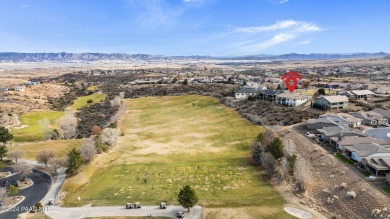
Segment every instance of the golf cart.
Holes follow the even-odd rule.
[[[182,211],[178,211],[176,215],[178,218],[184,218],[184,212]]]
[[[126,203],[126,209],[131,209],[135,207],[131,204],[133,203]]]
[[[161,202],[160,205],[160,209],[166,209],[167,207],[167,206],[165,202]]]
[[[134,205],[134,208],[141,208],[141,206],[140,202],[136,202]]]

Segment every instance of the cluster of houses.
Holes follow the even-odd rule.
[[[378,108],[368,112],[338,113],[329,113],[322,115],[318,118],[314,119],[309,119],[306,124],[306,128],[311,132],[309,135],[314,138],[318,135],[318,140],[325,142],[348,158],[355,162],[368,171],[373,175],[377,177],[386,177],[386,181],[390,183],[390,136],[386,136],[386,129],[390,134],[390,129],[379,128],[381,129],[365,127],[370,126],[376,127],[379,126],[389,126],[388,121],[390,121],[390,110],[386,110]],[[385,130],[385,132],[376,132],[376,130]],[[360,131],[365,128],[371,131]]]
[[[31,86],[40,84],[40,82],[32,81],[28,81],[26,84],[13,86],[5,87],[0,87],[0,93],[4,93],[3,94],[8,92],[9,91],[17,91],[22,92],[26,90],[26,86]]]
[[[237,89],[235,93],[235,99],[240,100],[247,99],[253,97],[263,100],[274,102],[278,104],[289,106],[298,106],[308,102],[313,99],[311,95],[304,95],[304,94],[280,90],[259,90],[252,88],[248,85],[244,85]],[[329,95],[327,96],[320,96],[313,100],[313,106],[324,110],[329,109],[342,109],[348,106],[349,99],[345,96],[339,95]]]
[[[311,96],[307,96],[302,94],[295,93],[291,93],[287,91],[277,90],[267,90],[263,88],[261,90],[253,88],[248,85],[244,85],[237,89],[235,93],[235,99],[240,100],[247,99],[251,97],[259,98],[260,99],[269,101],[274,102],[278,104],[289,106],[298,106],[309,101],[311,98]]]

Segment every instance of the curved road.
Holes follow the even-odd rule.
[[[32,180],[34,184],[28,188],[20,190],[18,194],[25,197],[25,199],[13,209],[15,211],[9,211],[0,213],[0,219],[12,219],[17,218],[19,214],[28,211],[28,208],[33,207],[36,203],[41,201],[46,195],[50,188],[52,181],[51,177],[47,173],[34,169],[33,168],[33,173],[27,176]],[[19,174],[16,174],[9,177],[0,179],[0,185],[4,181],[9,181],[16,180],[21,178]],[[6,167],[1,171],[9,171],[13,172],[12,168]]]

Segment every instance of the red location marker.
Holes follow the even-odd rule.
[[[294,91],[298,84],[298,79],[301,80],[299,73],[290,71],[280,79],[285,80],[285,84],[288,89],[291,93]]]

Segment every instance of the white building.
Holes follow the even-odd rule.
[[[235,95],[235,99],[240,100],[244,99],[248,99],[249,96],[255,96],[259,93],[256,90],[246,85],[245,85],[243,86],[242,86],[236,90]]]
[[[291,93],[286,92],[281,94],[276,95],[276,103],[278,104],[290,106],[298,106],[308,101],[309,100],[308,97],[301,94]]]

